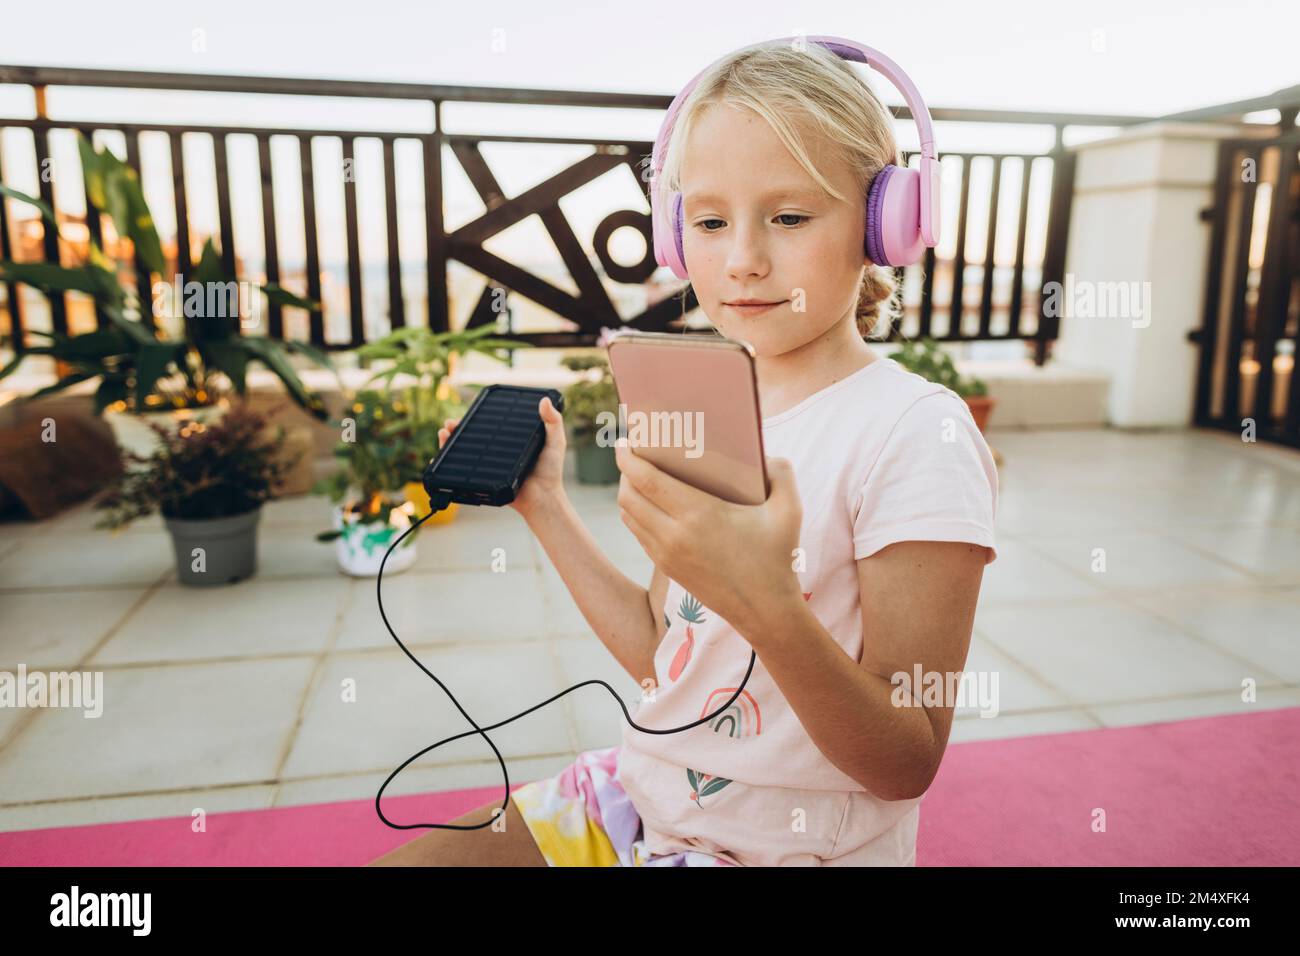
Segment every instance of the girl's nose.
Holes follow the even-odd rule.
[[[728,250],[726,265],[728,277],[734,280],[741,280],[752,277],[763,277],[771,266],[765,242],[758,230],[745,226],[737,226],[732,233],[733,238]]]

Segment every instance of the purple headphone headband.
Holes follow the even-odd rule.
[[[937,244],[939,222],[937,201],[939,174],[932,122],[929,112],[915,85],[896,63],[878,51],[845,38],[829,36],[785,37],[741,48],[748,50],[791,44],[797,41],[819,44],[843,59],[862,63],[884,75],[901,93],[918,129],[920,144],[919,193],[920,237],[924,245],[932,247]],[[697,73],[670,104],[653,147],[651,188],[653,204],[660,203],[662,194],[657,183],[663,167],[668,143],[680,109],[702,76],[715,65],[733,54],[728,54]],[[681,195],[676,193],[673,202],[675,208],[664,213],[669,223],[680,207]],[[678,233],[671,240],[679,263],[684,261]],[[656,246],[668,237],[655,233]],[[667,261],[657,247],[656,254],[661,262]]]

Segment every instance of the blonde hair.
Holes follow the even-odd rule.
[[[864,207],[868,186],[886,164],[902,165],[889,112],[848,64],[819,44],[809,43],[803,48],[780,45],[738,51],[708,69],[682,105],[665,154],[661,185],[665,191],[680,192],[684,147],[695,121],[707,105],[728,104],[750,109],[764,119],[812,179],[831,197]],[[897,285],[892,269],[871,262],[865,266],[856,307],[857,328],[863,337],[870,337],[883,322],[885,334],[898,314]],[[804,136],[809,130],[829,147],[831,155],[848,165],[864,188],[858,196],[843,196],[812,163]]]

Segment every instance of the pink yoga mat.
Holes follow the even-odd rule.
[[[0,833],[0,865],[67,866],[355,866],[364,864],[398,846],[431,830],[393,830],[378,819],[372,797],[360,800],[208,814],[205,833],[192,833],[190,816],[117,823]],[[384,796],[384,815],[395,823],[448,821],[487,804],[500,805],[501,786],[420,795]],[[513,783],[512,791],[524,784]]]
[[[950,746],[932,788],[922,801],[917,865],[942,866],[1016,865],[1133,866],[1292,866],[1300,864],[1300,707],[1240,714]],[[1105,811],[1105,832],[1092,831],[1093,814],[1097,807]]]
[[[1090,865],[1208,866],[1300,865],[1300,707],[1157,724],[950,745],[938,776],[921,804],[918,866]],[[192,834],[190,817],[0,833],[0,864],[85,866],[136,865],[272,866],[281,865],[357,866],[427,831],[394,831],[377,820],[371,799],[208,815],[206,833]],[[500,788],[489,787],[435,794],[385,798],[384,813],[395,822],[447,820],[499,799]],[[1106,832],[1093,832],[1096,808],[1106,811]]]

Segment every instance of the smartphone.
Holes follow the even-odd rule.
[[[432,497],[450,494],[450,501],[474,505],[502,506],[512,502],[535,463],[545,442],[545,425],[537,409],[541,396],[549,396],[556,410],[563,411],[564,397],[558,390],[546,388],[493,384],[482,388],[438,455],[426,466],[423,478],[424,489]]]
[[[618,332],[612,335],[606,348],[620,403],[619,433],[626,436],[633,452],[680,480],[720,498],[739,504],[762,504],[771,490],[766,469],[754,350],[749,343],[724,337],[667,333]]]

